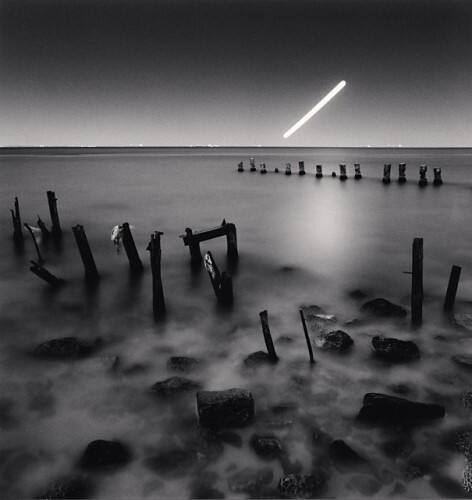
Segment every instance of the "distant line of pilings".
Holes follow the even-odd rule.
[[[419,174],[418,185],[424,188],[428,183],[427,174],[428,166],[423,164],[419,166]],[[398,163],[398,175],[397,182],[401,184],[407,182],[406,173],[406,163]],[[385,163],[383,169],[383,175],[381,179],[384,184],[390,184],[391,180],[391,164]],[[433,186],[439,186],[443,184],[441,168],[435,167],[433,170]],[[347,166],[343,163],[339,165],[339,178],[342,182],[348,179]],[[356,181],[362,179],[361,166],[359,163],[354,163],[353,166],[354,173],[353,177]],[[315,164],[315,176],[317,179],[324,177],[322,164]],[[298,161],[298,175],[302,176],[306,174],[304,161]],[[249,158],[249,172],[257,172],[255,158]],[[285,164],[285,175],[289,176],[292,175],[292,166],[289,162]],[[266,163],[260,163],[259,172],[262,174],[268,174]],[[244,162],[240,161],[237,167],[237,172],[245,172]],[[331,171],[331,177],[338,177],[337,171]],[[280,173],[279,168],[275,167],[273,173]]]

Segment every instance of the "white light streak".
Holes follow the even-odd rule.
[[[283,138],[286,139],[288,138],[309,120],[329,102],[333,98],[345,87],[346,83],[344,80],[339,83],[322,99],[305,115],[283,134]]]

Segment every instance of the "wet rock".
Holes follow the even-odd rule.
[[[177,371],[185,373],[190,373],[188,372],[196,371],[201,365],[201,360],[192,357],[180,356],[173,356],[168,359],[167,364],[167,368],[172,371]]]
[[[322,333],[316,340],[316,345],[320,348],[325,350],[342,352],[348,349],[352,346],[353,342],[352,338],[345,332],[341,330],[337,330],[335,331],[331,331],[327,333]]]
[[[228,486],[231,492],[236,493],[245,493],[253,497],[259,497],[264,488],[268,486],[273,481],[273,472],[270,467],[258,468],[248,467],[234,474],[228,478]]]
[[[273,459],[277,458],[282,455],[283,451],[282,445],[277,437],[270,435],[258,435],[256,434],[251,437],[250,442],[251,446],[255,452],[260,458],[269,459]]]
[[[469,498],[470,496],[462,485],[458,482],[446,476],[440,475],[435,475],[431,480],[431,485],[441,497],[446,498]]]
[[[87,341],[79,339],[75,337],[64,337],[50,340],[42,343],[37,346],[34,351],[35,356],[46,359],[76,359],[86,357],[92,354],[93,352],[103,341],[99,338],[92,341]]]
[[[357,492],[365,496],[373,496],[381,489],[382,485],[380,482],[371,476],[363,474],[359,474],[361,475],[356,475],[351,478],[350,483],[354,488]]]
[[[397,424],[410,425],[419,424],[431,420],[443,418],[445,414],[445,408],[439,405],[415,402],[402,398],[376,393],[369,393],[364,396],[363,405],[358,415],[358,419],[380,425],[399,425]]]
[[[377,298],[364,303],[361,307],[361,311],[367,314],[378,317],[385,318],[398,318],[405,317],[407,313],[406,309],[387,300],[383,298]]]
[[[258,351],[248,355],[243,361],[244,365],[248,368],[255,368],[262,365],[269,364],[275,364],[274,362],[267,352],[263,351]]]
[[[293,343],[294,340],[293,337],[286,335],[281,335],[276,339],[276,343],[279,344],[284,345]]]
[[[323,473],[316,473],[311,475],[289,474],[281,478],[278,485],[278,488],[281,498],[318,498],[325,488],[326,478]]]
[[[98,470],[108,468],[120,467],[125,465],[131,461],[131,453],[128,447],[118,441],[95,440],[89,443],[81,457],[80,464],[82,468],[90,470]]]
[[[333,315],[326,314],[320,307],[314,305],[310,306],[306,306],[302,307],[303,312],[308,326],[310,330],[316,333],[323,332],[333,326],[336,322],[336,317]]]
[[[82,499],[91,497],[93,493],[93,486],[89,479],[84,475],[69,475],[60,478],[50,483],[43,492],[35,497],[39,499]]]
[[[360,300],[364,299],[367,295],[365,292],[359,289],[354,289],[356,290],[353,290],[348,293],[349,297],[355,300]]]
[[[374,336],[372,339],[372,345],[376,355],[393,362],[406,362],[414,360],[420,357],[419,349],[415,343],[411,341],[404,341],[393,338],[388,338],[381,336]]]
[[[158,396],[165,398],[184,394],[190,392],[195,391],[201,388],[201,384],[200,383],[184,377],[172,377],[165,380],[157,382],[151,387],[151,391]]]
[[[239,427],[247,425],[251,423],[254,417],[254,400],[249,390],[235,388],[221,391],[202,391],[197,393],[197,409],[200,420],[200,424],[205,427],[223,428],[224,427]]]
[[[226,430],[218,432],[218,436],[221,441],[232,446],[237,448],[241,448],[243,443],[242,439],[240,435],[234,432]]]
[[[342,440],[334,440],[329,447],[329,456],[333,464],[339,471],[344,472],[352,471],[366,465],[367,464],[367,460],[355,451]]]
[[[170,477],[180,477],[188,474],[189,470],[195,466],[197,462],[197,457],[194,451],[180,448],[176,448],[172,449],[162,450],[145,461],[146,466],[157,474],[161,475],[165,478]]]
[[[453,355],[451,358],[455,363],[463,367],[468,369],[472,369],[472,355],[464,354],[462,355]]]

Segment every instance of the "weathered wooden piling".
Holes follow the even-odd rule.
[[[238,172],[244,172],[244,165],[242,161],[238,163]]]
[[[274,171],[275,173],[279,173],[279,168],[277,167],[275,167]]]
[[[267,172],[266,165],[267,164],[263,163],[260,166],[261,168],[260,173],[262,174],[266,174]]]
[[[321,164],[317,164],[315,168],[316,168],[316,175],[315,173],[316,178],[321,178],[323,177],[322,166]]]
[[[298,174],[302,176],[305,175],[305,166],[304,161],[299,161],[298,163],[299,167],[299,171]]]
[[[291,165],[290,163],[286,163],[285,175],[291,175]]]
[[[122,233],[122,239],[123,245],[129,261],[130,268],[132,272],[139,272],[143,270],[143,265],[138,253],[128,222],[126,222],[121,225]]]
[[[256,172],[255,158],[250,158],[250,172]]]
[[[62,234],[61,226],[60,225],[57,207],[57,199],[55,195],[55,192],[51,191],[47,191],[47,195],[50,214],[51,222],[52,223],[51,232],[53,238],[60,238]]]
[[[37,216],[37,224],[41,231],[42,237],[43,237],[43,241],[47,241],[49,238],[51,234],[46,225],[42,220],[38,214]]]
[[[443,184],[441,173],[441,168],[437,167],[436,167],[434,168],[433,169],[433,173],[434,177],[433,184],[435,186],[439,186]]]
[[[453,309],[454,305],[461,272],[461,267],[453,265],[451,269],[448,285],[445,298],[444,305],[444,310],[449,311]]]
[[[271,334],[268,321],[268,314],[267,309],[259,313],[263,334],[268,354],[271,361],[274,362],[278,361],[278,357],[276,353]]]
[[[21,218],[19,204],[18,197],[15,197],[14,204],[14,209],[10,209],[12,219],[13,229],[13,238],[16,245],[20,245],[24,243],[23,227],[21,222]]]
[[[406,182],[406,163],[399,163],[398,168],[398,183],[402,184]]]
[[[93,256],[87,238],[83,225],[75,225],[72,229],[79,252],[84,266],[85,272],[85,278],[87,282],[92,283],[96,282],[99,278],[99,274],[97,270]]]
[[[423,286],[423,238],[414,238],[412,248],[412,271],[411,294],[411,320],[413,325],[417,326],[421,325],[422,321]]]
[[[152,301],[154,318],[157,320],[162,318],[166,314],[166,309],[163,289],[161,271],[161,243],[160,238],[163,233],[159,231],[155,231],[151,235],[149,244],[147,249],[150,253],[150,262],[152,274],[152,288],[153,296]]]
[[[382,181],[384,184],[390,184],[391,180],[391,164],[384,164],[383,172],[383,176]]]
[[[220,273],[220,272],[212,255],[209,251],[205,253],[204,261],[204,265],[209,275],[214,292],[219,302],[223,304],[230,304],[233,300],[233,293],[232,278],[224,272]]]
[[[305,337],[309,354],[310,359],[310,363],[313,364],[315,363],[311,342],[305,319],[303,310],[301,308],[299,311],[301,319]]]
[[[24,227],[27,229],[30,234],[38,257],[38,261],[41,262],[43,262],[43,260],[37,241],[34,233],[32,228],[29,224],[25,223],[24,222]]]
[[[419,168],[419,175],[420,177],[418,183],[420,187],[426,186],[428,183],[428,181],[426,176],[427,170],[428,167],[425,165],[421,165]]]
[[[338,177],[337,176],[336,172],[334,171],[333,170],[331,176],[334,178]]]
[[[31,261],[30,271],[45,281],[52,286],[55,287],[59,286],[65,282],[58,278],[51,273],[37,262]]]
[[[344,181],[345,180],[347,179],[346,166],[345,164],[341,164],[339,165],[340,175],[340,180]]]
[[[355,180],[359,180],[362,179],[361,168],[360,164],[359,163],[355,163],[354,166],[355,175],[354,176]]]

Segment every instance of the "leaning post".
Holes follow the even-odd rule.
[[[13,229],[13,238],[16,245],[22,245],[24,242],[24,237],[22,227],[19,205],[18,197],[15,197],[14,204],[14,209],[10,209],[12,219]]]
[[[267,309],[259,313],[263,333],[265,342],[270,359],[274,362],[278,361],[278,357],[276,353],[271,334],[268,321],[268,314]]]
[[[461,267],[453,265],[451,269],[450,276],[446,293],[444,305],[444,311],[450,311],[453,309],[455,301],[458,286],[461,272]]]
[[[129,225],[130,224],[126,222],[122,224],[122,240],[129,262],[130,268],[132,272],[139,272],[143,270],[143,265],[138,253],[131,231]]]
[[[79,252],[84,266],[85,272],[85,278],[88,283],[93,283],[99,280],[99,274],[97,270],[93,256],[88,241],[83,225],[75,225],[72,229]]]
[[[53,238],[57,239],[61,237],[62,233],[61,227],[60,225],[57,207],[57,199],[55,195],[55,192],[51,191],[47,191],[47,195],[50,214],[52,225],[51,231]]]
[[[309,354],[310,359],[310,363],[313,364],[315,363],[311,341],[309,335],[303,310],[301,308],[299,311],[301,319],[305,337]]]

